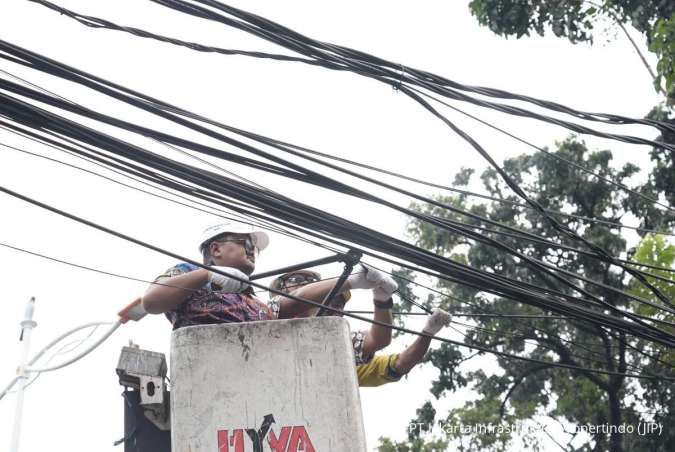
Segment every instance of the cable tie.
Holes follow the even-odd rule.
[[[399,80],[398,79],[398,84],[394,85],[392,85],[392,89],[395,91],[399,91],[402,85],[404,74],[405,76],[405,68],[403,64],[401,64],[401,70]]]

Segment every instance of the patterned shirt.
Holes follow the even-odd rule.
[[[251,288],[241,293],[234,293],[221,291],[218,285],[207,283],[201,288],[192,293],[187,299],[173,310],[169,311],[165,314],[175,329],[186,326],[208,324],[231,323],[277,319],[278,311],[278,305],[275,311],[255,297]],[[202,268],[193,264],[181,263],[169,269],[155,280],[155,281],[188,273]]]
[[[365,339],[367,332],[363,331],[358,331],[354,332],[351,332],[351,338],[354,351],[355,363],[358,366],[366,364],[370,362],[373,358],[374,354],[367,356],[363,356],[363,348]]]

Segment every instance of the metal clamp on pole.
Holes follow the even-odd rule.
[[[362,255],[360,252],[350,249],[347,254],[340,255],[345,265],[342,273],[331,290],[326,296],[322,302],[323,306],[328,306],[340,290],[342,286],[351,273],[354,266],[360,262]],[[321,308],[315,316],[320,316],[329,315],[331,312]]]

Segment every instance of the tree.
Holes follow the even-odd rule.
[[[662,235],[647,234],[636,248],[632,260],[642,264],[671,269],[675,269],[675,246]],[[672,385],[656,385],[645,382],[641,388],[644,392],[642,396],[642,401],[645,406],[649,406],[653,414],[653,421],[658,423],[667,422],[672,422],[672,418],[669,414],[675,412],[675,395]],[[659,290],[671,299],[675,301],[675,273],[657,269],[650,269],[649,272],[664,279],[649,278],[650,282],[659,288]],[[658,356],[663,363],[675,367],[675,350],[643,341],[638,341],[637,347],[651,354]],[[651,306],[643,305],[635,306],[635,311],[644,315],[675,323],[675,315],[661,312]],[[632,438],[636,443],[630,444],[634,449],[649,450],[658,450],[658,444],[650,437]],[[631,293],[655,302],[653,293],[644,290],[644,286],[633,280],[630,285]],[[659,371],[659,366],[645,359],[643,366],[648,371]],[[675,334],[675,328],[664,326],[665,330]],[[671,445],[675,440],[675,436],[671,432],[669,441]]]
[[[566,425],[619,425],[655,419],[648,411],[660,410],[659,420],[671,426],[675,420],[671,383],[628,380],[622,376],[604,376],[582,370],[570,370],[496,357],[501,373],[490,374],[484,371],[462,372],[459,364],[471,356],[472,352],[444,343],[429,353],[428,360],[440,371],[430,390],[437,399],[465,387],[473,388],[480,397],[460,408],[452,410],[440,421],[446,424],[505,423],[522,427],[533,426],[542,415]],[[675,376],[673,367],[643,356],[641,348],[644,344],[625,334],[602,329],[582,321],[554,318],[537,320],[506,317],[475,317],[466,329],[465,343],[483,344],[498,350],[549,362],[622,372],[641,373],[640,366],[650,373]],[[631,213],[652,227],[665,228],[675,225],[675,216],[658,213],[650,203],[538,152],[505,160],[503,168],[533,199],[548,209],[616,223]],[[487,244],[469,240],[415,219],[409,226],[409,232],[418,245],[484,270],[537,285],[545,284],[541,276],[514,258]],[[622,291],[639,290],[627,274],[588,255],[563,250],[544,244],[491,232],[483,232],[529,256]],[[579,243],[559,234],[535,211],[498,203],[476,203],[463,196],[438,195],[438,200],[531,232],[565,246],[577,247]],[[453,298],[436,297],[435,302],[450,310],[481,314],[507,314],[542,315],[542,310],[519,302],[488,295],[462,285],[439,280],[438,288]],[[589,151],[583,142],[571,137],[558,144],[555,152],[558,156],[584,166],[618,183],[626,184],[640,169],[631,163],[614,170],[611,151]],[[672,433],[658,437],[638,438],[614,432],[592,434],[590,440],[577,449],[570,445],[579,435],[570,432],[567,444],[558,444],[563,450],[638,450],[665,450],[675,439]],[[559,216],[559,221],[615,256],[626,256],[628,244],[617,227]],[[509,431],[496,434],[455,432],[449,438],[459,442],[461,450],[506,450],[515,438],[531,449],[539,448],[538,436]],[[673,194],[672,177],[655,171],[645,183],[634,188],[640,192],[668,198]],[[518,200],[492,168],[481,174],[484,187],[493,196],[512,201]],[[587,290],[621,309],[638,309],[629,297],[586,283]],[[424,213],[478,225],[478,220],[468,219],[434,205],[415,203],[414,208]],[[423,438],[413,432],[407,442],[392,444],[401,451],[415,444],[424,444]],[[457,175],[455,182],[468,184],[473,173],[466,170]],[[569,288],[557,287],[562,291],[572,294]],[[428,419],[429,410],[421,410]]]
[[[672,269],[675,262],[675,245],[669,243],[665,236],[656,234],[647,234],[636,248],[632,258],[635,262],[652,266]],[[650,283],[654,285],[669,298],[675,300],[675,285],[662,280],[675,281],[675,274],[671,271],[656,269],[649,269],[650,273],[658,276],[664,279],[648,278]],[[636,312],[650,316],[659,316],[662,320],[666,320],[675,322],[675,316],[667,313],[658,312],[654,307],[643,304],[636,306]],[[655,301],[653,293],[641,284],[636,281],[632,281],[631,286],[631,292],[639,297]]]
[[[502,36],[528,36],[533,32],[543,36],[548,28],[558,37],[566,37],[573,43],[588,42],[592,43],[596,28],[608,19],[622,28],[639,53],[638,48],[624,27],[628,22],[646,38],[650,51],[657,55],[657,74],[653,74],[644,57],[640,56],[654,78],[654,83],[657,90],[665,90],[675,100],[675,2],[668,0],[486,0],[473,0],[470,4],[471,11],[481,25],[487,26],[495,33]]]

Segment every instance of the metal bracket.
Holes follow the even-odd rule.
[[[353,259],[353,256],[357,253],[360,259],[360,253],[350,250],[345,254],[339,253],[334,255],[305,262],[257,274],[250,276],[250,280],[262,279],[267,277],[279,275],[316,266],[322,265],[335,262],[347,262]]]
[[[342,255],[342,260],[345,264],[344,269],[342,273],[331,290],[326,296],[322,302],[322,306],[328,306],[340,290],[342,286],[351,273],[354,266],[360,262],[362,255],[360,252],[350,249],[347,254]],[[331,311],[321,308],[315,316],[319,316],[332,315]]]

